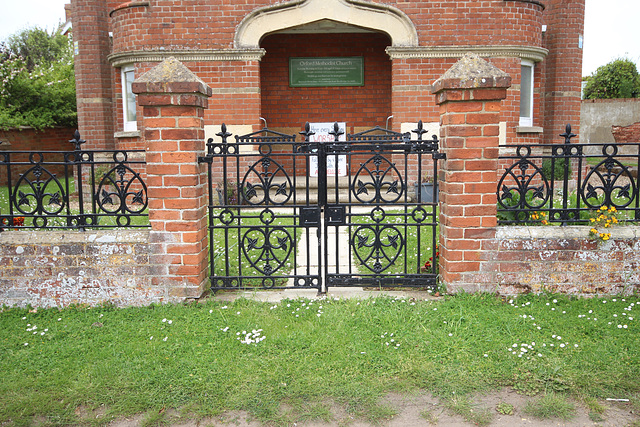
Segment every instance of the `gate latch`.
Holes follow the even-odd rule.
[[[305,207],[301,209],[300,216],[300,225],[306,227],[321,227],[321,211],[320,207]]]
[[[345,206],[328,206],[325,211],[325,220],[328,225],[346,225],[346,211]]]

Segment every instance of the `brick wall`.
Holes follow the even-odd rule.
[[[302,127],[301,120],[315,122],[346,121],[348,126],[372,127],[376,125],[384,126],[386,118],[391,114],[391,62],[385,51],[390,42],[387,36],[380,34],[315,34],[293,35],[284,34],[268,36],[262,41],[262,46],[267,52],[261,62],[262,116],[266,118],[270,128]],[[365,85],[360,87],[289,87],[289,58],[294,56],[309,57],[341,57],[364,56]]]
[[[397,131],[400,123],[410,123],[420,119],[427,123],[438,122],[440,116],[439,109],[430,95],[431,85],[449,68],[458,60],[454,58],[437,58],[423,59],[409,58],[407,59],[394,59],[392,67],[392,109],[394,116],[394,125]]]
[[[79,52],[75,57],[75,68],[76,90],[78,113],[78,127],[84,139],[88,141],[86,149],[114,149],[114,117],[113,113],[114,97],[112,81],[112,68],[107,60],[107,56],[111,50],[109,32],[108,12],[105,8],[104,0],[72,0],[71,5],[74,44]]]
[[[579,37],[584,34],[584,22],[585,0],[576,0],[569,2],[562,0],[546,0],[545,22],[548,26],[543,40],[545,48],[550,49],[544,65],[545,70],[544,107],[546,112],[544,118],[544,127],[550,130],[561,129],[568,123],[572,124],[574,133],[579,134],[579,125],[581,94],[582,50],[579,44]],[[556,132],[546,132],[544,143],[555,143]]]
[[[616,143],[640,143],[640,122],[638,122],[628,126],[612,126],[612,133],[615,139]]]
[[[126,50],[183,47],[206,49],[233,48],[236,28],[243,18],[258,8],[279,3],[274,0],[246,0],[241,2],[211,1],[197,3],[190,1],[156,0],[152,2],[130,2],[127,8],[118,7],[120,1],[108,1],[104,7],[112,14],[113,32],[119,36],[114,38],[114,53]],[[496,44],[513,45],[541,45],[540,27],[542,16],[542,8],[532,3],[498,0],[480,2],[472,1],[448,0],[444,1],[424,0],[415,1],[389,0],[381,3],[398,8],[410,17],[416,25],[421,45],[439,46]]]
[[[39,130],[28,128],[5,130],[0,130],[0,150],[15,151],[72,151],[75,146],[67,141],[72,139],[76,128],[57,127]]]
[[[465,57],[435,83],[434,90],[441,109],[442,147],[447,156],[440,173],[441,193],[440,271],[442,280],[450,292],[466,291],[471,292],[482,291],[509,294],[546,291],[573,294],[609,294],[637,292],[640,287],[640,227],[626,226],[612,228],[612,240],[600,244],[588,239],[590,227],[496,227],[496,169],[498,146],[494,131],[501,118],[501,99],[507,99],[508,77],[491,65],[473,57]]]
[[[40,131],[33,129],[0,130],[0,154],[4,151],[72,151],[74,146],[67,141],[72,139],[76,128],[64,128],[51,128]],[[51,165],[47,167],[48,171],[60,178],[65,176],[65,169],[63,165]],[[29,169],[29,165],[12,168],[12,182],[15,184],[22,173]],[[28,156],[24,155],[12,155],[11,161],[28,162]],[[59,155],[47,155],[45,160],[59,162],[64,161],[63,157]],[[7,185],[6,169],[0,170],[0,185]]]
[[[442,150],[447,156],[440,169],[440,269],[442,282],[452,291],[462,290],[473,291],[482,286],[493,283],[495,279],[491,273],[487,274],[491,251],[493,247],[497,222],[496,194],[499,138],[499,124],[501,120],[501,101],[506,98],[512,80],[507,74],[475,55],[466,55],[435,82],[433,89],[441,115]]]
[[[640,98],[630,98],[626,99],[594,99],[582,100],[581,105],[581,141],[584,143],[611,143],[616,142],[619,137],[621,142],[640,142],[640,135],[634,135],[633,129],[637,128],[636,123],[640,122]],[[614,129],[618,136],[614,136]]]
[[[174,297],[199,297],[205,290],[208,266],[207,261],[207,203],[205,195],[206,179],[205,168],[198,164],[198,155],[202,154],[204,134],[204,112],[213,91],[182,64],[170,57],[135,81],[133,87],[143,111],[142,121],[144,126],[147,155],[147,185],[149,200],[151,263],[157,266],[158,277],[153,278],[152,285],[170,288],[169,294]]]
[[[120,305],[144,304],[200,297],[207,284],[207,232],[206,169],[196,161],[203,152],[204,120],[206,107],[213,90],[176,59],[168,59],[141,77],[134,85],[134,91],[139,94],[147,155],[147,180],[151,229],[147,231],[53,232],[8,231],[0,233],[0,304],[49,306],[79,303],[96,304],[107,301]],[[509,99],[510,76],[475,55],[466,55],[432,86],[441,112],[442,150],[447,156],[440,169],[440,264],[441,278],[450,291],[497,291],[504,294],[545,290],[579,294],[635,292],[640,285],[640,228],[624,226],[613,228],[613,240],[599,245],[587,239],[588,227],[496,227],[496,192],[498,147],[502,102]]]
[[[147,182],[150,230],[140,231],[119,230],[78,232],[16,231],[0,232],[0,304],[46,306],[63,306],[76,303],[96,304],[110,302],[119,305],[140,305],[158,302],[169,302],[198,297],[205,291],[208,267],[207,259],[206,178],[205,168],[198,164],[197,159],[202,150],[204,108],[212,91],[176,60],[167,60],[143,76],[134,85],[134,91],[140,95],[147,153]]]
[[[429,48],[496,46],[548,47],[552,51],[546,60],[536,64],[534,125],[544,128],[544,133],[515,133],[518,124],[520,57],[492,58],[495,65],[512,76],[514,83],[503,105],[506,136],[511,142],[533,143],[553,140],[556,130],[570,121],[578,131],[579,98],[582,51],[577,48],[577,36],[582,33],[584,0],[565,5],[561,0],[545,0],[546,9],[535,2],[494,0],[485,2],[424,0],[411,2],[393,0],[378,3],[397,8],[409,17],[416,28],[419,46]],[[120,55],[128,52],[159,51],[201,52],[214,49],[225,50],[237,48],[236,31],[244,20],[261,8],[279,4],[274,0],[249,0],[241,2],[209,1],[197,4],[189,1],[134,1],[125,3],[115,0],[100,3],[95,0],[71,0],[78,8],[87,8],[87,19],[97,23],[87,29],[84,21],[76,14],[74,27],[82,27],[76,38],[81,49],[79,74],[93,72],[93,79],[79,80],[79,101],[91,104],[81,120],[81,130],[88,140],[96,139],[88,131],[110,143],[109,135],[122,129],[119,67],[111,71],[111,88],[105,87],[104,66],[108,55]],[[267,52],[262,64],[258,61],[231,61],[219,60],[183,61],[187,66],[212,88],[216,101],[205,113],[205,125],[239,125],[260,126],[259,117],[278,116],[282,111],[271,112],[274,103],[279,104],[269,92],[276,81],[271,78],[270,61],[277,56],[303,56],[324,55],[322,46],[315,48],[318,43],[338,37],[330,34],[266,35],[260,46]],[[455,57],[431,55],[423,58],[399,58],[392,61],[392,93],[352,90],[310,91],[312,96],[330,100],[335,91],[340,99],[348,94],[358,95],[353,110],[343,112],[335,101],[332,105],[338,115],[369,118],[366,128],[378,124],[390,114],[394,115],[393,130],[400,130],[401,123],[415,123],[419,118],[427,123],[438,122],[438,108],[427,93],[431,84],[456,61]],[[363,52],[360,39],[365,37],[374,46],[376,34],[349,34],[343,36],[344,48]],[[104,36],[109,29],[113,34],[113,45],[103,41],[95,43],[95,37]],[[135,63],[136,75],[140,75],[156,64]],[[287,125],[299,127],[309,108],[300,110],[301,116]],[[283,39],[292,47],[275,55],[271,50],[281,48]],[[101,126],[102,117],[111,117],[110,124],[101,130],[91,126]],[[360,105],[364,100],[374,101],[365,114]],[[276,83],[286,86],[285,73]],[[542,24],[547,24],[547,32],[542,34]],[[284,115],[292,116],[297,111],[291,110]],[[269,126],[281,119],[268,120]],[[377,95],[388,96],[384,102]]]

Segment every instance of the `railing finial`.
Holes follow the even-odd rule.
[[[225,123],[222,123],[221,128],[221,132],[220,132],[215,135],[218,136],[222,138],[222,143],[225,144],[227,143],[227,138],[231,136],[232,134],[227,131],[227,127]]]
[[[72,140],[69,140],[69,142],[75,145],[75,150],[77,151],[81,151],[82,149],[82,144],[86,143],[86,141],[81,139],[80,135],[79,130],[76,129],[74,133],[73,138]]]
[[[310,124],[311,123],[307,122],[306,121],[304,131],[300,132],[299,133],[305,137],[305,141],[308,142],[309,142],[310,136],[315,135],[315,132],[311,131]]]
[[[412,132],[418,135],[417,136],[418,141],[422,141],[422,138],[423,134],[427,133],[428,131],[424,129],[424,126],[422,120],[420,120],[417,125],[417,129],[413,130]]]
[[[570,144],[571,142],[571,138],[575,137],[578,135],[571,133],[572,129],[571,124],[567,124],[566,126],[565,133],[558,135],[565,138],[565,144]]]
[[[333,130],[329,132],[329,134],[334,136],[334,140],[337,142],[339,141],[339,137],[344,134],[344,132],[340,130],[340,128],[338,122],[336,122],[338,121],[334,122]]]

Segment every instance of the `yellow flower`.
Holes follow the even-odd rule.
[[[598,230],[594,228],[593,228],[589,231],[593,234],[598,234]]]
[[[590,220],[592,223],[597,221],[596,220],[595,218],[591,218]]]

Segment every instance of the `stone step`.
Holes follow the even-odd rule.
[[[350,193],[348,188],[340,188],[337,194],[338,197],[336,202],[336,194],[335,190],[327,192],[327,200],[329,204],[360,203],[371,203],[374,196],[372,193],[359,195],[359,199]],[[298,189],[295,193],[295,204],[302,205],[308,204],[310,205],[314,205],[318,203],[318,194],[317,189],[309,188],[309,194],[307,195],[306,191]],[[285,195],[276,195],[276,191],[271,191],[270,199],[276,203],[294,204],[294,197],[290,197],[287,201]],[[407,198],[407,202],[410,203],[415,201],[415,196],[410,192]],[[389,194],[388,197],[383,197],[388,201],[393,201],[397,196],[394,194]],[[394,203],[404,203],[404,196],[400,199]]]
[[[287,201],[287,196],[276,194],[279,186],[288,180],[283,177],[276,177],[271,181],[270,200],[276,204],[283,203],[287,205],[317,205],[318,201],[318,178],[296,177],[295,182],[292,177],[289,180],[294,188],[295,197],[290,197]],[[366,187],[370,194],[361,194],[357,197],[349,188],[350,181],[350,177],[338,177],[336,186],[336,177],[328,177],[328,184],[327,199],[329,204],[341,204],[345,203],[364,204],[371,203],[374,197],[373,190],[370,185]],[[399,203],[404,203],[405,199],[404,194],[399,200],[393,201],[397,196],[393,193],[383,194],[383,199],[390,202]],[[412,185],[408,190],[406,202],[411,203],[416,201],[415,189]],[[285,190],[287,195],[291,193],[291,189],[289,185],[285,185]],[[264,198],[258,189],[258,198]],[[338,196],[336,201],[336,191]],[[369,179],[368,183],[372,183]]]
[[[294,179],[290,176],[289,181],[297,188],[301,188],[318,189],[319,181],[317,177],[296,177],[294,184]],[[338,177],[338,188],[348,188],[349,184],[349,177]],[[272,182],[275,184],[280,185],[287,180],[283,177],[275,177]],[[335,187],[335,177],[328,177],[328,187]]]

